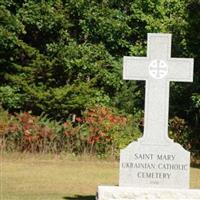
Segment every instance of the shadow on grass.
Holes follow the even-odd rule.
[[[92,196],[87,196],[77,195],[74,197],[63,197],[64,200],[95,200],[95,196],[90,195]]]

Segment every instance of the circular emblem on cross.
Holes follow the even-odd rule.
[[[152,77],[156,79],[161,79],[165,77],[168,73],[168,67],[166,63],[164,62],[166,61],[156,59],[152,61],[151,62],[149,65],[149,73],[151,76]]]

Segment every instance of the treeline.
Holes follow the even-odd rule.
[[[57,0],[0,0],[0,101],[3,108],[11,113],[28,111],[37,116],[44,114],[53,120],[64,121],[74,115],[79,116],[88,108],[98,105],[117,108],[121,112],[141,117],[144,101],[144,82],[122,81],[122,57],[126,55],[141,56],[146,55],[147,32],[168,32],[173,34],[172,57],[193,57],[195,61],[194,83],[171,83],[170,104],[170,118],[177,116],[185,121],[190,130],[187,135],[190,140],[196,142],[200,140],[200,52],[200,2],[196,0],[148,0],[144,1],[140,0]]]

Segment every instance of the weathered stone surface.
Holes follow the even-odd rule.
[[[199,200],[200,198],[200,190],[190,189],[191,190],[183,189],[167,189],[143,188],[124,187],[110,186],[99,186],[98,189],[98,195],[97,199],[100,200]]]

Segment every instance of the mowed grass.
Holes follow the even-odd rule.
[[[64,155],[60,157],[49,155],[36,155],[34,156],[26,154],[25,155],[19,154],[4,154],[2,159],[1,186],[1,200],[62,200],[66,199],[83,200],[90,200],[94,199],[97,186],[103,184],[117,184],[118,176],[118,163],[115,161],[104,161],[89,157],[75,158],[71,156]]]
[[[86,156],[79,158],[66,155],[57,156],[53,155],[41,155],[19,154],[3,154],[1,157],[1,192],[0,199],[3,200],[72,200],[94,200],[96,191],[98,185],[118,185],[118,162],[114,161],[107,161],[99,160],[95,158]],[[200,169],[195,168],[191,168],[191,188],[200,188]]]

